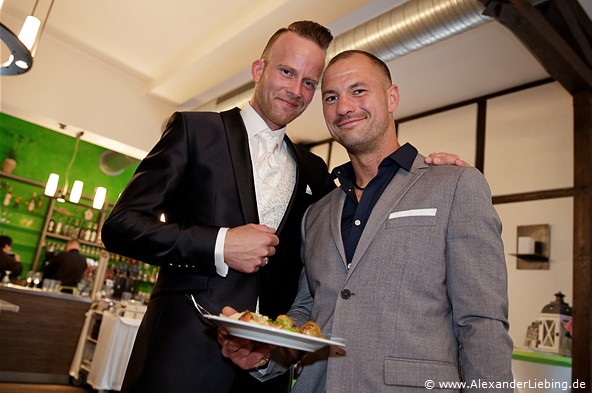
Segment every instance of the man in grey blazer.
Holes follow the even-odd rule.
[[[259,368],[259,377],[266,380],[295,360],[300,360],[301,373],[294,387],[294,392],[412,392],[428,389],[510,392],[512,343],[507,333],[507,277],[499,218],[492,205],[489,187],[480,172],[470,167],[425,165],[423,156],[410,144],[400,145],[396,136],[393,114],[399,103],[398,87],[392,84],[388,67],[373,55],[359,51],[346,51],[332,59],[325,72],[322,83],[324,116],[332,137],[347,149],[351,162],[336,168],[333,173],[341,185],[307,210],[302,223],[304,266],[298,294],[289,314],[299,326],[309,320],[317,321],[325,335],[346,339],[345,352],[330,347],[301,357],[291,351],[230,338],[221,331],[222,353],[244,369]]]

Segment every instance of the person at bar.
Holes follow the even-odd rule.
[[[80,244],[77,239],[72,238],[67,242],[65,251],[59,253],[47,262],[43,269],[43,278],[61,281],[61,286],[66,287],[76,287],[82,278],[88,266],[86,259],[83,255],[80,254]]]
[[[13,253],[12,250],[12,238],[6,235],[0,235],[0,280],[4,279],[4,278],[9,271],[10,273],[8,278],[10,282],[16,280],[22,272],[23,268],[20,262],[20,258],[19,254]]]

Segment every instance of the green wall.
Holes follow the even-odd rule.
[[[0,164],[11,154],[17,160],[17,166],[11,174],[45,184],[50,173],[54,172],[60,175],[60,189],[64,184],[64,175],[73,153],[76,139],[0,112]],[[43,195],[43,188],[4,177],[0,174],[0,234],[8,234],[13,240],[13,250],[21,256],[21,260],[25,273],[30,266],[42,231],[48,209],[50,198]],[[84,181],[83,195],[93,198],[95,187],[102,186],[107,189],[106,201],[114,203],[138,166],[139,161],[135,162],[120,174],[115,176],[105,174],[99,167],[99,156],[108,149],[80,140],[78,152],[70,173],[69,179],[70,189],[74,180],[78,179]],[[33,211],[27,209],[32,198],[36,199]],[[4,205],[6,194],[10,192],[12,196],[7,206]],[[92,201],[88,200],[84,204],[90,205]]]
[[[63,186],[65,172],[74,150],[75,138],[60,133],[5,114],[0,112],[0,163],[7,157],[11,148],[15,151],[17,166],[12,174],[45,183],[50,173],[54,172],[60,175],[60,186]],[[133,164],[117,176],[111,176],[102,172],[99,167],[99,158],[102,153],[109,150],[84,141],[80,141],[77,156],[70,173],[70,187],[75,179],[84,180],[84,195],[92,196],[96,187],[102,186],[107,188],[106,200],[113,204],[133,174],[139,163]]]

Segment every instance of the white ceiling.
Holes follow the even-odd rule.
[[[195,0],[55,0],[32,70],[25,75],[1,77],[2,111],[48,126],[59,123],[73,124],[84,129],[103,146],[139,157],[159,138],[152,128],[160,130],[171,111],[193,109],[250,81],[250,64],[260,53],[268,37],[278,28],[300,19],[315,20],[329,27],[336,36],[401,4],[403,0],[223,0],[216,1]],[[402,100],[396,117],[402,117],[547,77],[547,73],[511,33],[494,21],[478,28],[389,62],[395,81],[401,90]],[[67,108],[58,109],[47,102],[33,106],[30,99],[16,99],[26,89],[47,90],[54,82],[63,91],[73,91],[86,77],[91,84],[94,74],[74,78],[76,64],[71,64],[59,50],[57,44],[87,61],[103,64],[102,69],[134,81],[134,84],[95,84],[88,93],[100,97],[126,96],[122,90],[136,89],[134,101],[146,100],[150,108],[159,107],[148,125],[128,126],[134,121],[125,117],[145,117],[146,109],[123,111],[109,108],[109,99],[102,99],[103,116],[110,117],[110,124],[126,124],[124,130],[112,131],[91,113],[69,113]],[[329,138],[323,123],[318,93],[307,112],[287,129],[295,142],[309,142]],[[2,9],[2,22],[17,33],[26,14],[31,13],[36,0],[5,0]],[[26,77],[61,53],[61,67],[72,68],[71,73],[55,73]],[[40,0],[36,15],[43,15],[50,0]],[[592,0],[579,0],[590,16],[592,12]],[[60,92],[53,89],[54,99],[60,101]],[[126,102],[119,102],[118,107],[127,106]],[[2,62],[7,53],[3,46]]]

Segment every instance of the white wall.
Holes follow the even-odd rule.
[[[488,102],[486,143],[484,173],[489,182],[494,196],[553,189],[573,187],[573,111],[571,97],[557,82],[493,99]],[[572,277],[573,273],[573,198],[560,198],[545,200],[495,205],[504,225],[503,239],[507,253],[516,253],[516,226],[539,224],[549,224],[551,241],[550,248],[550,270],[517,270],[515,257],[508,255],[506,259],[509,274],[510,316],[510,333],[516,346],[523,346],[526,329],[546,304],[555,299],[554,293],[561,291],[566,295],[565,301],[573,305]]]
[[[501,195],[569,187],[573,187],[573,113],[571,97],[558,83],[552,83],[493,99],[488,102],[486,143],[484,172],[491,186],[493,195]]]
[[[446,152],[458,154],[466,161],[472,165],[475,163],[476,149],[476,123],[477,109],[475,104],[463,107],[407,122],[403,123],[399,125],[399,140],[401,144],[409,142],[417,148],[420,153],[426,156],[432,152]]]
[[[92,57],[57,39],[48,34],[44,34],[35,57],[34,66],[30,71],[22,75],[1,78],[1,111],[54,130],[59,130],[58,122],[67,124],[72,135],[81,130],[87,131],[83,139],[101,146],[113,149],[141,159],[160,137],[163,124],[174,111],[174,107],[147,95],[142,81]],[[109,138],[120,143],[105,145]],[[45,53],[59,54],[45,57]],[[72,83],[59,83],[67,79]]]

